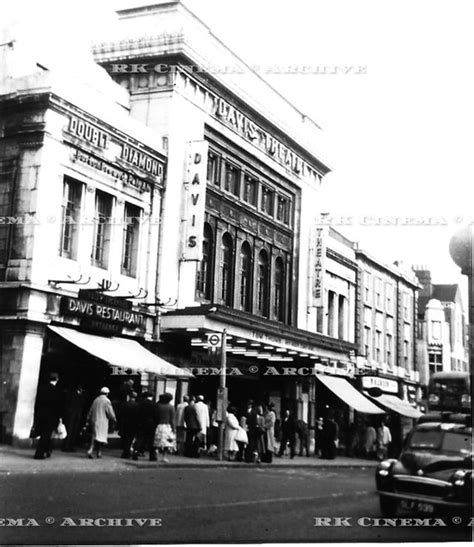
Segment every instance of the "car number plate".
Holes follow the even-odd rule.
[[[419,502],[412,500],[400,500],[400,508],[404,510],[411,511],[418,511],[424,513],[434,513],[434,505],[427,503],[423,502]]]

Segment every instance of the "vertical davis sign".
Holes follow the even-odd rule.
[[[192,141],[187,143],[186,162],[186,167],[184,185],[184,223],[183,251],[182,255],[184,260],[193,261],[200,261],[202,258],[202,247],[204,216],[205,212],[206,178],[208,145],[207,141]]]

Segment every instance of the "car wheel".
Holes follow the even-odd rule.
[[[379,500],[380,502],[380,509],[383,517],[392,517],[396,515],[397,509],[398,504],[396,500],[384,496],[380,496]]]

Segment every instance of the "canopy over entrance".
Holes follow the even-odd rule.
[[[399,414],[403,416],[411,418],[416,419],[422,416],[422,412],[414,408],[410,405],[398,397],[394,395],[382,394],[377,397],[371,396],[373,400],[387,408],[394,411]]]
[[[318,379],[338,397],[344,402],[360,413],[373,414],[384,414],[385,412],[374,404],[366,397],[353,387],[346,379],[337,377],[321,375],[316,375]]]
[[[69,342],[90,354],[112,365],[126,369],[130,369],[154,374],[158,376],[172,378],[192,378],[193,376],[189,371],[181,369],[149,351],[136,341],[124,338],[116,337],[106,337],[80,332],[76,330],[68,328],[53,326],[49,326],[49,329]]]

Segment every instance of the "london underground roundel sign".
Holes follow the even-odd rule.
[[[222,335],[218,333],[214,333],[212,334],[208,334],[207,337],[207,341],[208,345],[212,347],[216,347],[220,346],[222,337]]]

